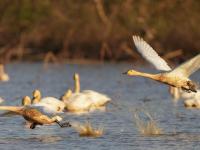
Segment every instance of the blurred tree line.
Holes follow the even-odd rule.
[[[136,60],[140,58],[134,50],[132,39],[133,34],[139,35],[151,44],[161,55],[167,59],[190,57],[200,52],[200,30],[199,26],[200,22],[200,1],[194,0],[189,0],[185,1],[181,0],[0,0],[0,55],[1,61],[7,62],[11,60],[42,60],[46,57],[52,57],[58,60],[77,59],[108,60]]]

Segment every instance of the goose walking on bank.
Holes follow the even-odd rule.
[[[163,72],[156,74],[145,73],[134,70],[133,69],[129,70],[125,73],[123,74],[127,74],[129,76],[140,76],[152,79],[174,87],[180,88],[188,92],[197,92],[197,88],[195,83],[191,80],[190,81],[189,76],[200,68],[200,54],[189,60],[178,67],[172,70],[168,65],[165,60],[160,57],[152,47],[148,44],[141,38],[137,36],[133,36],[133,40],[138,51],[144,58],[155,66],[157,70],[163,71]]]

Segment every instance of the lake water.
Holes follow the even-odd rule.
[[[97,138],[83,137],[79,137],[79,134],[72,128],[60,128],[56,125],[46,126],[38,126],[33,130],[25,127],[23,118],[19,116],[5,116],[0,118],[0,149],[3,150],[17,149],[15,150],[40,149],[45,149],[52,150],[56,149],[87,150],[106,150],[110,149],[117,150],[134,150],[132,149],[143,150],[184,149],[200,149],[200,126],[199,122],[200,114],[200,110],[185,109],[181,100],[176,104],[173,102],[168,92],[168,87],[157,82],[142,78],[136,77],[128,77],[121,73],[134,66],[130,64],[109,64],[77,65],[70,64],[54,65],[50,65],[46,70],[41,63],[18,63],[7,65],[6,69],[11,79],[9,82],[0,84],[0,96],[6,101],[1,105],[20,105],[22,97],[26,95],[31,96],[33,90],[37,88],[41,90],[43,96],[50,96],[59,97],[69,88],[73,87],[72,75],[76,72],[80,74],[81,84],[81,89],[91,89],[109,95],[118,107],[109,104],[106,112],[96,112],[79,116],[70,114],[65,114],[63,119],[71,121],[78,121],[83,123],[89,119],[94,127],[104,127],[104,132],[103,136]],[[133,117],[133,111],[145,106],[148,112],[152,113],[159,125],[165,132],[159,136],[145,136],[140,134],[134,124]],[[152,73],[154,69],[149,66],[137,67],[133,68]],[[196,72],[191,78],[200,82],[200,72]]]

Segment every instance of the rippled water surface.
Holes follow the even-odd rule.
[[[47,69],[43,69],[43,65],[39,63],[31,64],[28,63],[24,64],[10,64],[5,67],[11,78],[9,82],[0,84],[0,96],[6,100],[3,104],[10,105],[20,105],[22,96],[30,95],[34,89],[39,88],[42,92],[43,96],[52,96],[59,97],[69,88],[73,88],[73,82],[72,77],[74,72],[78,72],[81,77],[81,89],[90,89],[107,94],[118,107],[109,104],[106,112],[96,112],[86,115],[77,116],[70,114],[66,114],[62,117],[66,120],[83,122],[89,120],[96,127],[100,126],[104,128],[104,135],[98,138],[80,137],[74,129],[70,128],[60,128],[56,125],[48,126],[39,126],[32,130],[24,126],[24,119],[19,116],[5,116],[0,118],[0,149],[15,149],[19,150],[36,149],[66,149],[79,150],[83,149],[92,150],[104,150],[112,149],[117,150],[150,149],[154,150],[171,149],[200,149],[200,125],[199,121],[200,115],[200,110],[185,109],[181,101],[176,104],[174,104],[168,92],[167,86],[161,84],[147,79],[136,77],[131,78],[121,74],[133,65],[125,64],[104,64],[82,65],[50,65]],[[164,130],[164,134],[159,136],[144,136],[139,133],[133,122],[133,111],[141,107],[144,106],[148,111],[154,114],[154,118],[158,121],[159,126]],[[153,72],[150,66],[144,67],[136,67],[140,70],[149,72]],[[200,82],[200,72],[196,72],[191,78]]]

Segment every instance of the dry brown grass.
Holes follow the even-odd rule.
[[[134,113],[134,122],[140,134],[148,136],[154,135],[158,135],[163,134],[163,130],[159,127],[157,121],[153,119],[153,117],[149,114],[151,113],[145,112],[142,113],[146,116],[144,117],[147,117],[147,121],[146,119],[142,119],[138,113]]]
[[[79,132],[79,136],[95,137],[99,137],[103,135],[103,128],[100,127],[95,129],[96,128],[93,128],[92,124],[88,121],[86,122],[84,123],[86,124],[82,124],[82,125],[78,123],[74,123],[73,122],[72,127],[74,127],[77,132]]]

